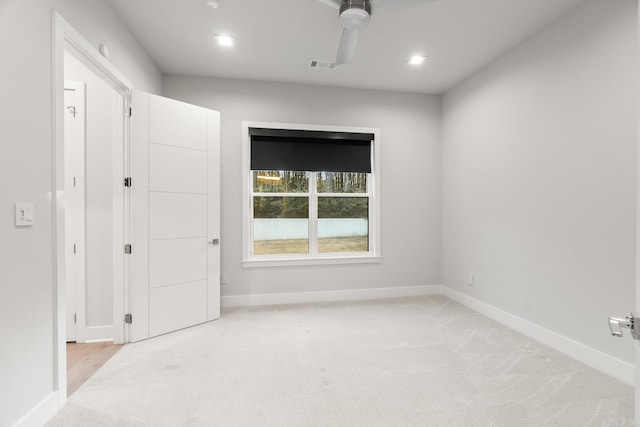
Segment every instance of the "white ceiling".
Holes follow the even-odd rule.
[[[222,6],[217,10],[206,7],[203,0],[109,0],[164,74],[172,74],[314,84],[434,94],[443,93],[533,34],[583,0],[440,0],[390,14],[372,17],[368,26],[361,32],[354,62],[331,70],[309,68],[310,60],[334,61],[342,29],[336,11],[315,0],[223,0]],[[236,46],[232,49],[221,48],[214,43],[212,34],[229,33],[236,37]],[[429,60],[420,67],[412,67],[405,63],[415,53],[427,55]]]

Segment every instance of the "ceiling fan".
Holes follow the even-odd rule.
[[[365,27],[368,23],[372,14],[377,15],[428,3],[435,0],[316,0],[326,5],[339,10],[339,19],[341,24],[344,28],[338,49],[336,60],[336,65],[344,64],[352,62],[354,56],[358,38],[358,32]]]

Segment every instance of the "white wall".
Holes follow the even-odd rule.
[[[242,81],[164,76],[162,95],[221,111],[222,213],[222,273],[228,275],[230,284],[222,288],[223,295],[241,295],[439,284],[439,221],[440,155],[439,146],[440,106],[438,97],[396,93]],[[376,127],[381,128],[381,247],[383,259],[381,265],[243,269],[241,264],[242,250],[242,143],[241,124],[242,120],[329,125]]]
[[[539,34],[445,95],[443,102],[443,222],[442,272],[443,284],[627,362],[633,362],[631,339],[613,339],[608,332],[607,316],[627,314],[633,307],[634,283],[637,93],[637,2],[632,0],[589,0]],[[468,274],[474,274],[474,286],[467,286]]]
[[[443,172],[443,283],[624,360],[631,361],[630,340],[614,340],[607,334],[606,315],[626,313],[633,301],[633,276],[636,94],[636,4],[634,0],[587,1],[582,7],[445,96]],[[292,85],[168,77],[164,81],[165,95],[222,111],[222,222],[223,271],[229,275],[231,284],[222,289],[226,295],[430,284],[440,281],[440,105],[437,97]],[[0,161],[0,334],[3,340],[0,363],[0,425],[11,425],[53,393],[53,306],[54,298],[51,205],[51,8],[55,8],[95,46],[102,42],[110,47],[112,63],[140,89],[160,94],[160,73],[104,0],[0,0],[0,139],[4,148]],[[293,122],[382,128],[382,265],[242,270],[241,263],[241,120]],[[13,203],[17,200],[36,204],[36,225],[31,229],[16,229],[13,225]],[[475,287],[465,286],[467,273],[475,274]]]
[[[112,49],[111,60],[138,88],[160,92],[160,74],[106,2],[99,0],[40,0],[36,1],[0,0],[0,55],[2,62],[0,69],[0,139],[3,149],[0,158],[0,336],[3,340],[0,355],[0,426],[12,425],[54,392],[54,302],[52,222],[51,206],[52,170],[51,42],[51,9],[56,8],[94,44],[105,43]],[[17,201],[35,203],[35,226],[27,229],[14,228],[13,203]]]
[[[86,115],[85,168],[86,188],[85,192],[86,236],[86,288],[85,299],[87,327],[113,326],[113,234],[110,226],[113,222],[112,200],[113,196],[113,168],[112,155],[114,136],[114,103],[118,98],[122,106],[122,97],[99,77],[72,55],[65,52],[65,80],[85,83]]]
[[[116,12],[110,5],[108,1],[94,0],[84,0],[80,2],[76,0],[38,0],[38,3],[47,8],[52,8],[56,10],[97,49],[100,44],[106,45],[109,49],[109,60],[126,78],[132,82],[136,89],[158,94],[161,90],[161,74],[154,62],[138,42]],[[11,3],[16,0],[1,0]]]

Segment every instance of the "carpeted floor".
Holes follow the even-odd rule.
[[[49,426],[278,426],[361,426],[365,427],[450,426],[633,426],[633,389],[459,305],[443,297],[420,297],[407,299],[300,305],[228,310],[220,320],[139,343],[127,345],[71,396],[68,405],[50,422]]]

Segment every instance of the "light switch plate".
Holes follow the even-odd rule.
[[[34,205],[31,203],[15,203],[15,225],[18,227],[24,227],[33,226],[34,222]]]

